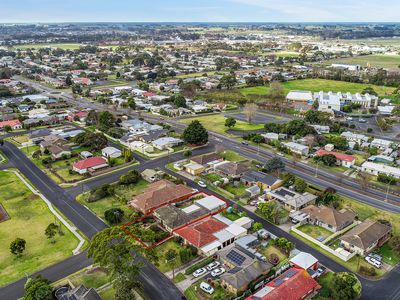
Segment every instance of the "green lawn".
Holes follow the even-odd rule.
[[[199,120],[206,129],[220,133],[225,134],[228,129],[225,125],[225,117],[222,115],[211,115],[209,116],[201,116],[192,118],[182,119],[181,122],[188,124],[195,120]],[[235,127],[231,128],[234,130],[241,130],[245,131],[250,130],[258,130],[264,128],[264,125],[260,124],[249,124],[249,123],[237,120]]]
[[[399,68],[400,62],[400,55],[381,55],[377,54],[373,55],[357,56],[351,57],[332,60],[324,62],[327,64],[331,64],[336,62],[340,62],[354,64],[358,64],[366,68],[368,64],[372,67],[385,68],[389,68],[394,69]]]
[[[285,82],[283,84],[284,91],[286,95],[290,90],[308,90],[314,92],[318,92],[322,90],[326,92],[330,91],[335,92],[343,92],[360,93],[365,88],[369,86],[373,87],[378,94],[382,96],[393,93],[394,88],[388,87],[380,86],[358,83],[352,83],[348,82],[331,80],[319,79],[303,79],[301,80],[296,80]],[[267,95],[269,88],[268,86],[258,86],[256,87],[243,88],[239,90],[245,97],[252,94],[261,95]]]
[[[315,239],[322,236],[323,237],[326,239],[328,237],[333,234],[333,233],[324,228],[320,227],[320,226],[308,224],[304,224],[297,228],[299,230],[314,238]]]
[[[400,253],[398,253],[391,248],[388,242],[387,242],[376,252],[381,255],[383,259],[383,261],[393,266],[397,265],[400,261]]]
[[[109,288],[105,289],[100,292],[99,291],[99,296],[100,296],[102,300],[114,300],[115,298],[115,291],[113,287],[111,285]]]
[[[176,274],[174,279],[173,282],[176,283],[182,282],[182,281],[186,279],[186,277],[183,273],[180,273]]]
[[[279,262],[285,261],[284,260],[288,257],[276,247],[274,245],[270,245],[270,244],[266,247],[262,247],[262,246],[258,249],[260,253],[262,253],[268,260],[271,254],[276,254],[279,258]]]
[[[96,288],[98,288],[104,285],[110,281],[110,279],[108,275],[103,271],[99,269],[89,273],[90,272],[83,272],[77,275],[70,278],[69,278],[72,283],[76,286],[83,285],[87,287]]]
[[[221,154],[225,160],[226,160],[234,162],[240,162],[247,161],[247,158],[244,157],[240,155],[236,152],[230,150],[226,150],[221,153]]]
[[[209,299],[213,300],[222,299],[230,299],[233,295],[224,290],[224,289],[221,285],[217,284],[214,288],[214,293],[210,295],[210,294],[206,293],[202,290],[199,287],[202,280],[199,280],[198,282],[194,284],[184,291],[184,294],[188,300]]]
[[[230,193],[234,195],[239,197],[243,196],[247,193],[246,190],[248,187],[242,183],[241,183],[237,186],[232,185],[234,184],[228,184],[222,188],[224,189]]]
[[[0,285],[4,285],[41,269],[64,259],[72,255],[72,251],[79,244],[74,235],[63,226],[62,228],[63,236],[57,234],[55,238],[55,243],[52,243],[44,234],[45,229],[50,223],[55,222],[55,218],[42,199],[32,193],[19,179],[15,174],[8,172],[0,171],[0,180],[2,187],[0,190],[0,202],[4,207],[11,218],[8,220],[0,223]],[[17,237],[22,238],[26,240],[26,250],[19,259],[11,254],[9,248],[10,243]]]
[[[160,258],[159,263],[158,269],[162,272],[164,273],[170,271],[172,271],[173,267],[177,268],[181,266],[182,264],[179,255],[179,251],[184,247],[178,243],[173,239],[173,238],[156,247],[157,251],[157,252]],[[165,255],[169,249],[177,250],[176,251],[178,255],[173,265],[165,260]]]
[[[317,281],[321,286],[321,288],[315,299],[322,300],[327,300],[332,299],[331,296],[332,291],[331,289],[331,285],[333,278],[334,274],[333,272],[329,272],[325,274],[317,279]]]
[[[88,192],[77,196],[77,200],[82,204],[86,206],[96,214],[100,218],[104,219],[104,212],[111,208],[121,208],[125,213],[125,221],[130,221],[129,219],[134,209],[127,207],[127,202],[134,196],[140,194],[143,190],[148,184],[145,180],[140,180],[137,184],[125,186],[117,186],[115,191],[115,195],[113,196],[106,197],[95,202],[88,203],[87,200],[89,196]]]

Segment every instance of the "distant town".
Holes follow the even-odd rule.
[[[98,23],[10,24],[0,26],[0,299],[51,300],[121,299],[258,300],[400,299],[400,24],[384,24],[188,23]]]

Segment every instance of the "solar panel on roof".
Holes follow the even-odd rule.
[[[241,265],[242,265],[246,258],[244,256],[233,250],[227,254],[227,258],[229,259],[236,264],[240,266]]]
[[[292,277],[298,273],[298,270],[294,269],[290,269],[276,279],[273,286],[275,287],[279,286],[286,281],[287,278],[291,278]]]
[[[285,277],[289,277],[289,278],[293,276],[298,273],[298,270],[294,269],[292,269],[288,270],[285,274],[284,273]]]

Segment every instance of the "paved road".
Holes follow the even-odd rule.
[[[14,145],[6,141],[2,151],[6,156],[11,164],[22,172],[27,179],[55,206],[86,236],[90,238],[97,233],[107,228],[107,225],[86,208],[76,201],[74,197],[65,190],[61,188],[49,178],[34,164]],[[139,279],[144,285],[144,292],[149,299],[180,299],[183,295],[172,282],[154,266],[145,260],[143,260],[144,265],[140,273]],[[91,264],[91,263],[84,253],[77,256],[72,257],[39,272],[53,281],[61,279]],[[22,296],[25,279],[22,279],[7,286],[0,288],[0,299],[6,299],[8,300],[17,299]]]

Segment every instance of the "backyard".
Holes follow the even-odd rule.
[[[10,172],[0,171],[0,181],[2,185],[0,192],[0,202],[11,218],[0,223],[0,285],[4,285],[64,259],[72,255],[72,251],[78,245],[78,241],[72,233],[63,226],[61,227],[63,235],[56,234],[54,244],[45,236],[44,232],[46,228],[50,223],[55,222],[55,218],[42,199],[32,193],[15,174]],[[17,237],[26,240],[26,249],[19,258],[10,253],[9,245]]]
[[[320,226],[309,224],[304,224],[297,228],[297,229],[308,235],[317,240],[321,241],[325,240],[328,237],[333,234],[333,233],[326,229]]]
[[[122,209],[125,213],[123,222],[131,221],[130,217],[134,211],[127,206],[127,202],[133,197],[139,194],[147,187],[148,183],[144,180],[140,180],[138,183],[129,185],[117,185],[113,196],[108,196],[94,202],[87,202],[90,195],[89,192],[78,195],[77,200],[82,204],[88,207],[92,211],[100,218],[104,219],[104,212],[109,209],[114,208],[118,208]]]

